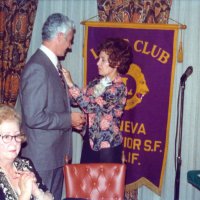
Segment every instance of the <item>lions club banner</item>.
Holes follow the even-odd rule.
[[[165,169],[165,165],[167,156],[171,106],[172,94],[176,58],[176,46],[178,27],[177,25],[162,25],[113,23],[105,22],[85,22],[85,42],[84,46],[85,78],[85,85],[98,74],[97,65],[97,56],[96,52],[99,44],[108,37],[120,37],[129,41],[133,50],[134,60],[128,72],[123,78],[124,83],[128,86],[128,97],[120,128],[124,138],[123,149],[125,161],[127,165],[126,184],[126,191],[130,191],[136,189],[141,185],[145,185],[158,194],[160,194]]]

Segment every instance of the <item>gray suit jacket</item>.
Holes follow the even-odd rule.
[[[51,170],[63,166],[64,164],[65,154],[71,157],[72,151],[72,135],[71,118],[70,101],[67,93],[63,86],[57,71],[48,57],[39,49],[38,49],[28,62],[25,67],[22,73],[21,78],[19,94],[19,100],[21,105],[22,123],[22,128],[25,133],[28,136],[27,143],[22,149],[22,156],[30,158],[34,164],[35,168],[38,170]]]

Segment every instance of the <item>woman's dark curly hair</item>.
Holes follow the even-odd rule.
[[[133,56],[132,49],[128,41],[125,40],[121,38],[108,38],[99,46],[98,50],[98,54],[100,54],[101,51],[104,51],[109,57],[109,66],[115,68],[116,66],[120,66],[117,69],[118,73],[122,74],[126,74],[128,71],[131,64],[133,60]]]

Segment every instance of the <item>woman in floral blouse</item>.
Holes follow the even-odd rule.
[[[126,102],[127,89],[121,78],[120,74],[126,74],[128,71],[133,58],[132,49],[127,41],[120,38],[110,38],[101,44],[98,51],[99,57],[97,64],[98,68],[99,77],[90,82],[85,89],[81,90],[72,81],[69,71],[63,69],[64,75],[73,101],[75,101],[86,115],[88,120],[86,132],[84,138],[82,153],[81,158],[81,163],[104,162],[112,162],[121,163],[122,145],[123,138],[120,129],[120,122]]]

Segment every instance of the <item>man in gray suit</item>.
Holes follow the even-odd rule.
[[[19,94],[19,98],[21,106],[22,118],[22,129],[27,135],[27,145],[22,150],[22,156],[29,158],[33,161],[35,167],[42,179],[44,183],[53,194],[56,200],[60,200],[62,195],[63,174],[63,170],[62,168],[65,163],[65,158],[71,159],[72,153],[72,128],[81,129],[84,122],[84,119],[81,113],[77,112],[71,113],[70,102],[66,87],[64,86],[57,67],[58,63],[58,57],[62,57],[66,55],[67,51],[71,49],[75,29],[74,22],[69,19],[68,17],[58,13],[56,13],[49,16],[43,26],[42,31],[42,44],[38,50],[34,54],[27,63],[22,73]]]

